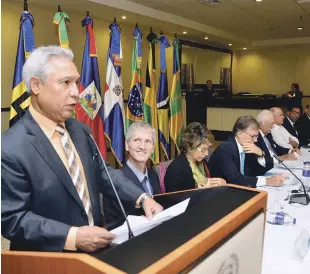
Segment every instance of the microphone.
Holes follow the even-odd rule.
[[[287,169],[301,184],[303,188],[303,190],[306,200],[306,205],[310,204],[309,203],[309,197],[305,189],[305,187],[302,181],[292,172],[290,168],[289,168],[282,162],[284,161],[280,159],[277,155],[273,154],[273,157]]]
[[[95,146],[97,151],[98,151],[100,158],[103,164],[105,170],[116,197],[119,205],[121,209],[123,216],[124,214],[126,225],[127,223],[128,231],[128,239],[130,239],[134,238],[134,235],[131,228],[126,214],[122,203],[120,199],[117,191],[114,184],[113,180],[112,180],[106,164],[104,159],[103,158],[98,146],[92,135],[90,128],[84,126],[85,131],[87,134],[91,139]]]

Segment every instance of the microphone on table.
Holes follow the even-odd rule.
[[[84,125],[84,129],[87,134],[91,139],[95,146],[97,151],[98,151],[100,158],[103,164],[105,170],[116,197],[119,205],[121,209],[123,216],[124,214],[125,221],[127,225],[128,229],[128,238],[130,239],[134,238],[134,235],[131,228],[126,214],[122,203],[120,199],[117,191],[114,184],[113,180],[112,180],[105,161],[102,155],[96,142],[94,139],[94,138],[89,127],[85,126]]]
[[[287,169],[301,184],[303,188],[303,190],[306,200],[306,205],[310,204],[309,203],[309,196],[306,191],[305,188],[304,183],[296,176],[294,172],[283,163],[283,159],[282,161],[277,155],[273,154],[273,157]]]

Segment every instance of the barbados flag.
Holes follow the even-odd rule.
[[[160,47],[160,74],[159,85],[157,95],[157,103],[158,123],[158,127],[159,139],[160,145],[168,161],[170,158],[170,151],[169,128],[169,105],[168,82],[167,78],[166,55],[166,48],[171,46],[167,38],[162,34],[159,39]]]
[[[157,96],[155,80],[155,72],[156,68],[155,61],[155,44],[157,43],[158,39],[155,33],[152,32],[146,37],[149,42],[149,52],[146,73],[145,86],[144,103],[143,108],[144,106],[144,120],[150,124],[155,129],[156,133],[156,138],[158,135],[157,109],[156,102],[156,96]],[[156,140],[153,154],[151,155],[151,159],[154,165],[155,164],[159,163],[159,151],[158,140]]]
[[[142,88],[142,81],[141,77],[142,73],[141,65],[142,59],[142,33],[140,29],[136,26],[133,33],[134,41],[134,45],[132,55],[132,75],[131,88],[129,92],[128,99],[126,114],[126,128],[128,129],[131,123],[137,120],[143,120],[143,111]]]
[[[121,72],[122,52],[120,26],[115,22],[109,25],[110,31],[110,39],[107,57],[107,61],[106,84],[104,98],[104,118],[105,134],[110,143],[112,152],[121,166],[125,160],[125,128],[124,130],[125,123],[123,91]]]
[[[171,92],[170,97],[170,136],[176,147],[179,154],[180,150],[179,149],[181,137],[183,132],[182,104],[181,86],[180,77],[180,66],[179,49],[180,43],[176,37],[173,42],[173,79]]]
[[[107,154],[104,134],[103,117],[103,109],[101,96],[99,72],[98,66],[97,53],[94,33],[93,30],[93,21],[91,17],[87,16],[82,21],[82,27],[86,27],[86,34],[81,74],[79,102],[76,109],[76,119],[84,123],[90,127],[100,150],[105,160],[107,160]]]
[[[30,93],[27,93],[26,87],[24,82],[22,78],[22,69],[28,55],[34,50],[35,46],[34,36],[33,31],[34,19],[32,15],[28,11],[24,11],[21,15],[20,22],[20,28],[16,59],[13,83],[12,91],[12,97],[10,111],[10,127],[21,118],[30,104]]]

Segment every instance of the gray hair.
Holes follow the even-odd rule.
[[[133,123],[129,126],[129,127],[126,134],[125,138],[128,143],[131,139],[133,135],[134,131],[141,129],[151,130],[152,134],[152,139],[154,144],[155,144],[156,138],[156,132],[154,128],[151,125],[144,121],[137,121]]]
[[[274,116],[272,111],[265,109],[266,110],[262,110],[257,116],[257,121],[259,122],[263,122],[267,121]]]
[[[52,46],[42,46],[35,49],[30,55],[26,61],[23,67],[22,74],[23,79],[25,83],[28,93],[31,93],[30,81],[32,77],[37,77],[39,80],[44,81],[47,75],[47,71],[49,68],[49,60],[53,57],[61,57],[66,58],[70,60],[73,60],[74,55],[71,49],[61,48],[63,47],[56,46],[50,45]]]
[[[233,127],[233,128],[232,132],[235,137],[239,131],[244,131],[248,129],[249,128],[257,129],[257,131],[260,127],[260,126],[256,119],[251,116],[252,115],[248,115],[246,116],[242,116],[238,118]]]

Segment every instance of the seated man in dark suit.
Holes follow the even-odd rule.
[[[134,182],[137,187],[150,196],[160,193],[159,179],[157,173],[147,168],[147,163],[154,151],[154,147],[156,140],[156,133],[154,128],[146,122],[138,121],[130,125],[131,126],[127,129],[125,146],[129,154],[126,164],[120,169],[125,176],[131,181]],[[125,221],[119,205],[116,199],[112,200],[110,199],[104,201],[104,214],[106,222],[112,226]],[[124,208],[127,214],[136,214],[137,212],[132,205],[125,203]],[[125,184],[128,182],[122,182]]]
[[[264,157],[258,157],[258,161],[261,166],[260,168],[256,168],[256,171],[262,173],[258,175],[264,174],[275,166],[279,163],[277,159],[273,155],[277,156],[281,160],[295,160],[297,159],[294,153],[294,150],[285,148],[279,146],[273,141],[271,133],[271,129],[274,125],[275,121],[273,113],[269,110],[263,110],[258,114],[257,119],[259,123],[260,127],[258,138],[256,144],[264,153]]]
[[[31,97],[31,104],[23,117],[2,135],[1,154],[1,223],[2,235],[11,241],[11,249],[16,250],[44,251],[59,252],[66,250],[77,250],[91,252],[104,247],[111,243],[114,235],[104,228],[100,208],[99,193],[112,198],[115,197],[106,172],[95,145],[91,138],[91,132],[89,128],[78,120],[72,118],[72,114],[78,102],[79,94],[78,84],[80,76],[73,61],[73,55],[72,50],[54,46],[36,48],[30,55],[25,63],[22,73],[27,90]],[[162,210],[161,206],[120,172],[108,167],[109,172],[115,184],[121,200],[135,206],[142,207],[149,217]]]
[[[287,116],[284,120],[283,122],[283,126],[290,134],[298,139],[299,139],[298,132],[296,128],[295,129],[295,124],[298,120],[299,119],[301,114],[301,110],[299,106],[289,106],[288,109]],[[295,145],[296,146],[298,146],[297,141]],[[293,146],[294,148],[294,145]]]
[[[305,112],[296,123],[296,127],[297,129],[300,142],[300,144],[301,146],[308,145],[310,144],[310,105],[307,105],[305,111]]]
[[[285,176],[279,175],[272,176],[271,178],[259,177],[258,178],[250,174],[249,170],[253,170],[253,168],[249,168],[249,165],[258,165],[257,157],[263,157],[263,151],[254,144],[258,137],[259,131],[259,123],[251,116],[243,116],[238,118],[233,127],[233,137],[231,137],[229,141],[221,143],[212,154],[209,160],[209,168],[211,176],[224,178],[229,183],[252,187],[268,185],[275,186],[279,186],[286,178]]]

